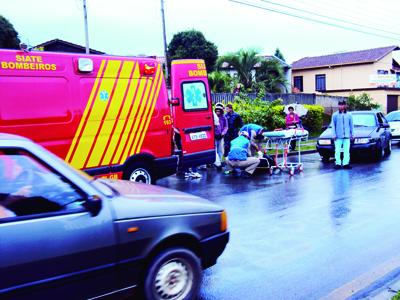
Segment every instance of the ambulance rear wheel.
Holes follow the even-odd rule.
[[[129,164],[124,173],[123,179],[135,182],[138,182],[148,184],[155,184],[156,180],[154,175],[151,169],[150,165],[144,162],[133,162]]]

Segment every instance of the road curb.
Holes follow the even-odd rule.
[[[381,264],[340,287],[320,299],[326,300],[334,300],[338,299],[357,300],[366,299],[383,300],[387,300],[394,296],[394,293],[387,293],[391,287],[389,286],[399,286],[400,280],[400,256],[398,256]]]
[[[397,292],[400,288],[400,266],[398,268],[390,272],[370,285],[356,293],[351,297],[350,296],[349,300],[357,300],[364,299],[377,300],[390,299],[395,296]]]
[[[317,153],[317,150],[307,150],[305,151],[301,151],[301,153],[300,151],[301,155],[308,154],[312,154]],[[294,152],[290,152],[289,151],[288,156],[296,156],[300,153],[297,151],[292,151]]]

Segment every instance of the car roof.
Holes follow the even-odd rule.
[[[7,140],[11,140],[16,141],[14,140],[21,141],[30,141],[30,140],[24,137],[16,135],[5,133],[1,133],[0,131],[0,140],[4,141]]]
[[[362,111],[352,111],[349,113],[354,114],[375,114],[380,113],[380,111],[372,110],[366,110]]]
[[[400,113],[400,110],[396,110],[394,111],[390,111],[392,112],[388,113],[388,115],[391,114],[395,114]]]

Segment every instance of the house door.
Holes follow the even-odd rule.
[[[398,95],[387,95],[387,113],[391,112],[392,111],[398,110]]]

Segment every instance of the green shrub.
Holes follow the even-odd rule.
[[[284,106],[281,99],[276,100],[272,102],[262,100],[262,93],[260,93],[256,99],[252,99],[243,94],[239,94],[239,96],[235,98],[235,102],[233,104],[233,109],[242,117],[244,124],[253,123],[261,125],[269,130],[273,130],[279,128],[285,128],[285,119]],[[302,117],[303,126],[312,134],[320,134],[323,124],[323,116],[324,110],[322,106],[318,105],[304,105],[308,110],[307,115]]]
[[[235,98],[235,102],[233,104],[233,109],[242,117],[244,124],[254,123],[264,127],[269,130],[273,130],[276,128],[283,128],[285,123],[284,114],[282,114],[282,109],[281,100],[277,100],[272,102],[264,101],[260,95],[255,99],[248,98],[247,96],[241,94]]]
[[[303,127],[307,129],[311,135],[317,134],[321,131],[323,124],[323,120],[324,108],[320,105],[304,105],[304,107],[308,109],[308,111],[306,115],[302,117],[302,121]]]
[[[379,104],[375,103],[373,99],[370,95],[366,93],[362,93],[362,94],[355,96],[356,95],[351,95],[348,97],[348,101],[347,105],[349,110],[351,111],[360,110],[364,110],[379,109]]]

